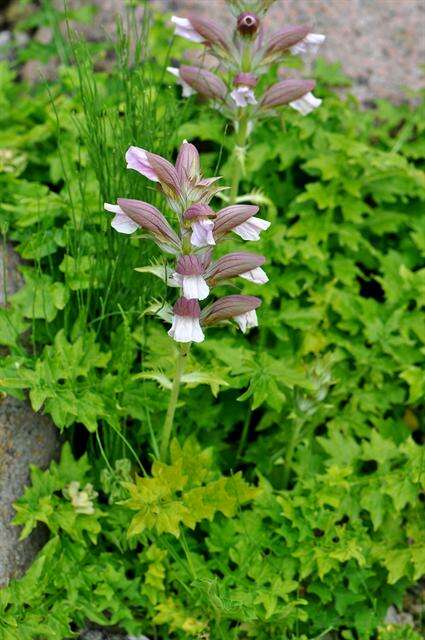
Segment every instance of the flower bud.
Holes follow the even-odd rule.
[[[257,15],[251,12],[244,12],[239,15],[237,22],[237,29],[240,34],[244,36],[252,36],[257,32],[260,25],[260,21]]]
[[[184,141],[180,147],[175,166],[178,176],[181,181],[194,179],[199,176],[200,170],[200,165],[199,154],[196,148],[193,144]]]
[[[282,105],[287,104],[300,98],[312,90],[315,86],[315,82],[311,80],[306,80],[288,79],[274,84],[268,88],[264,94],[261,104],[261,107],[266,108],[270,108]]]
[[[227,88],[224,82],[217,76],[208,70],[197,67],[181,66],[180,69],[180,77],[190,86],[202,95],[209,98],[225,100],[227,93]]]
[[[293,26],[284,28],[272,34],[266,41],[265,47],[264,58],[272,55],[281,53],[300,42],[306,37],[310,30],[310,26],[301,25],[297,26]]]

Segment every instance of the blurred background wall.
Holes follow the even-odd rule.
[[[425,45],[425,0],[277,0],[267,16],[268,27],[272,30],[284,25],[302,22],[311,24],[313,31],[326,34],[327,40],[321,50],[321,55],[330,61],[341,61],[344,70],[354,82],[354,91],[361,99],[366,101],[381,97],[389,97],[395,101],[400,100],[403,88],[417,89],[424,85]],[[78,8],[91,3],[98,7],[98,12],[93,22],[83,30],[87,36],[96,40],[113,31],[116,12],[123,12],[128,0],[68,0],[69,8]],[[194,12],[225,20],[231,19],[224,0],[149,0],[150,7],[162,12],[169,11],[184,16]],[[13,16],[17,11],[21,0],[0,0],[0,42],[8,37],[7,32],[13,25]],[[45,42],[51,35],[45,26],[31,36]],[[36,65],[29,64],[24,73],[28,79],[33,80],[37,77]],[[63,0],[49,0],[53,7],[63,8]],[[27,11],[31,11],[31,3],[26,3]]]

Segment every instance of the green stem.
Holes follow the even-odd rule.
[[[168,456],[169,443],[171,436],[176,408],[179,395],[181,380],[183,374],[185,359],[189,350],[179,349],[179,351],[176,362],[176,368],[168,406],[166,415],[161,434],[160,453],[160,458],[164,463]]]
[[[283,487],[287,489],[290,477],[295,449],[299,441],[299,437],[304,423],[304,420],[300,417],[295,417],[294,422],[289,442],[286,451],[283,475]]]
[[[250,401],[249,405],[249,409],[246,414],[241,435],[238,447],[237,454],[237,459],[240,459],[245,448],[247,439],[248,437],[251,418],[252,412],[252,404]]]
[[[233,175],[232,180],[230,198],[230,204],[235,204],[238,194],[240,181],[242,172],[242,168],[238,158],[237,158],[235,153]]]
[[[248,135],[248,121],[246,116],[242,116],[234,122],[236,132],[234,144],[233,159],[233,172],[230,196],[230,203],[235,204],[238,194],[240,181],[243,174],[243,162],[238,152],[238,148],[244,149]]]

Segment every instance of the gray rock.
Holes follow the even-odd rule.
[[[17,291],[23,284],[23,278],[17,268],[20,260],[18,254],[13,249],[11,245],[7,244],[5,250],[3,245],[0,245],[0,306],[5,306],[8,297]]]
[[[10,524],[14,516],[13,502],[22,495],[29,480],[29,465],[34,464],[42,468],[47,467],[52,458],[59,454],[59,444],[58,431],[47,417],[34,414],[26,403],[7,396],[0,405],[0,586],[6,585],[10,579],[20,576],[26,570],[45,541],[45,531],[41,528],[35,531],[25,541],[19,542],[20,528]]]
[[[412,614],[408,612],[401,611],[400,613],[395,606],[392,605],[388,608],[384,622],[387,624],[406,625],[414,627],[414,619]]]

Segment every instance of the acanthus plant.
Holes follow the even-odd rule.
[[[233,179],[230,202],[237,201],[240,180],[243,174],[248,138],[258,120],[275,115],[277,107],[288,105],[303,115],[307,115],[321,104],[321,100],[312,93],[316,83],[311,80],[286,78],[268,87],[260,93],[257,88],[260,78],[286,54],[300,55],[309,62],[325,39],[325,35],[312,33],[309,26],[302,25],[285,27],[271,33],[265,32],[261,19],[275,0],[226,0],[236,19],[232,32],[215,20],[191,14],[187,17],[172,16],[171,20],[175,28],[175,34],[193,42],[204,45],[205,51],[195,58],[194,64],[182,64],[178,67],[168,67],[168,71],[176,76],[183,89],[184,98],[196,92],[211,101],[213,107],[220,111],[226,118],[232,121],[235,134],[234,143]]]
[[[140,229],[148,235],[172,261],[173,265],[151,265],[137,270],[150,272],[162,278],[166,284],[180,290],[180,296],[172,308],[169,304],[162,307],[161,317],[172,322],[168,333],[180,346],[169,404],[161,436],[160,456],[166,460],[185,359],[192,342],[198,343],[204,341],[204,329],[225,321],[234,320],[243,332],[258,325],[256,311],[262,301],[254,296],[234,294],[219,298],[201,309],[199,302],[207,299],[213,287],[236,277],[241,277],[259,285],[269,281],[262,267],[266,258],[255,253],[244,251],[233,252],[214,260],[213,253],[215,246],[225,240],[230,232],[249,242],[258,240],[261,232],[269,227],[271,223],[256,216],[259,206],[247,204],[236,204],[227,206],[216,212],[210,205],[212,198],[224,188],[217,185],[218,177],[206,178],[201,174],[199,154],[195,146],[185,140],[180,147],[175,165],[160,156],[137,147],[131,146],[126,153],[127,167],[157,183],[176,219],[175,229],[157,208],[143,201],[119,198],[116,204],[105,203],[105,210],[115,214],[111,226],[120,233],[130,234]]]

